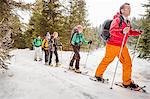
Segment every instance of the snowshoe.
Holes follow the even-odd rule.
[[[75,69],[76,74],[77,73],[81,73],[80,69]]]
[[[102,77],[90,77],[90,80],[99,82],[104,83],[110,83],[108,82],[109,80],[110,79],[105,79]]]
[[[70,68],[65,68],[63,69],[68,69],[63,72],[67,72],[71,71],[75,73],[82,74],[83,75],[90,76],[86,74],[88,74],[88,71],[83,71],[77,70],[71,66],[68,67]]]
[[[69,66],[68,70],[70,70],[74,71],[76,69],[72,67],[74,66]]]
[[[45,62],[45,65],[48,65],[48,62]]]
[[[50,67],[53,67],[53,64],[49,64]]]
[[[39,61],[42,61],[42,58],[40,58]]]
[[[120,87],[125,88],[135,91],[137,91],[147,93],[147,92],[144,88],[147,86],[140,86],[132,82],[130,83],[132,84],[126,85],[125,85],[121,82],[117,82],[114,84]]]
[[[58,67],[62,65],[58,63],[56,63],[55,67]]]

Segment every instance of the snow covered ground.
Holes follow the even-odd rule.
[[[112,83],[106,84],[99,83],[89,80],[89,76],[85,76],[71,72],[64,72],[65,70],[64,68],[58,67],[49,67],[44,65],[44,62],[37,62],[33,61],[34,51],[31,51],[27,49],[22,50],[20,49],[10,52],[15,55],[14,56],[11,60],[10,70],[6,72],[3,74],[1,69],[0,72],[0,99],[101,99],[136,99],[150,99],[150,94],[147,94],[138,92],[131,91],[123,88],[118,87],[114,85],[112,91],[110,88],[110,84]],[[147,85],[146,90],[150,93],[150,63],[145,60],[135,58],[133,64],[133,77],[134,81],[140,85]],[[88,72],[89,70],[89,75],[94,76],[95,71],[99,63],[102,59],[104,55],[106,49],[102,48],[89,53],[88,61],[86,65]],[[59,52],[59,54],[60,62],[64,65],[62,66],[68,67],[69,62],[72,52]],[[116,64],[117,58],[109,65],[109,66],[103,77],[109,78],[111,83],[113,72],[114,74],[114,69]],[[82,68],[85,64],[87,53],[81,53],[81,71],[86,69]],[[121,64],[119,64],[115,81],[121,81]]]

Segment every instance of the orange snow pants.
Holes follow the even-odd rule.
[[[106,51],[105,55],[103,59],[99,65],[96,71],[95,77],[96,75],[96,77],[100,77],[104,75],[103,74],[109,64],[113,61],[116,56],[119,58],[119,54],[121,47],[108,44],[106,46]],[[122,66],[123,71],[122,80],[123,80],[123,84],[127,85],[131,83],[131,79],[132,67],[131,59],[129,54],[128,49],[125,45],[124,47],[121,54],[120,61],[121,62],[123,67]]]

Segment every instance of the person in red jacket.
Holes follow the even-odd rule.
[[[124,87],[126,87],[137,88],[138,86],[139,85],[135,84],[131,78],[132,68],[132,64],[131,59],[128,50],[127,46],[126,48],[126,43],[129,36],[138,36],[144,32],[144,31],[133,30],[131,27],[130,21],[128,20],[128,16],[129,16],[131,11],[130,4],[128,3],[124,3],[120,8],[120,13],[117,13],[114,17],[110,27],[110,37],[107,42],[106,45],[106,51],[105,55],[103,59],[99,65],[96,71],[95,76],[96,77],[98,81],[100,81],[104,80],[103,75],[104,72],[109,64],[113,61],[116,56],[119,57],[119,53],[123,42],[123,46],[122,52],[121,54],[120,61],[122,64],[123,70],[123,74],[122,78]],[[120,25],[119,27],[120,22],[120,17],[124,18],[123,19],[121,28]],[[124,44],[123,41],[124,37],[125,36]]]

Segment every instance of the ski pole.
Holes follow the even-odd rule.
[[[43,60],[43,51],[41,47],[41,64]]]
[[[62,63],[62,42],[60,47],[61,49],[61,65]]]
[[[69,59],[70,61],[73,56],[74,52],[72,50],[72,52],[70,56]],[[70,64],[70,63],[71,62],[67,63]]]
[[[113,77],[113,78],[110,89],[112,89],[115,78],[118,66],[120,59],[122,51],[124,46],[125,40],[127,34],[127,32],[124,36],[120,50],[118,60],[116,65],[115,70]]]
[[[72,52],[69,59],[68,64],[70,67],[70,63],[72,56],[73,58],[74,53],[73,50]]]
[[[91,48],[91,44],[90,43],[88,53],[86,59],[84,68],[86,68],[86,66],[89,54]]]
[[[139,44],[140,38],[141,40],[141,34],[138,38],[138,40],[134,49],[133,56],[131,60],[132,60],[132,64],[135,56],[135,53]]]
[[[74,53],[73,50],[70,56],[70,61],[73,56]]]

